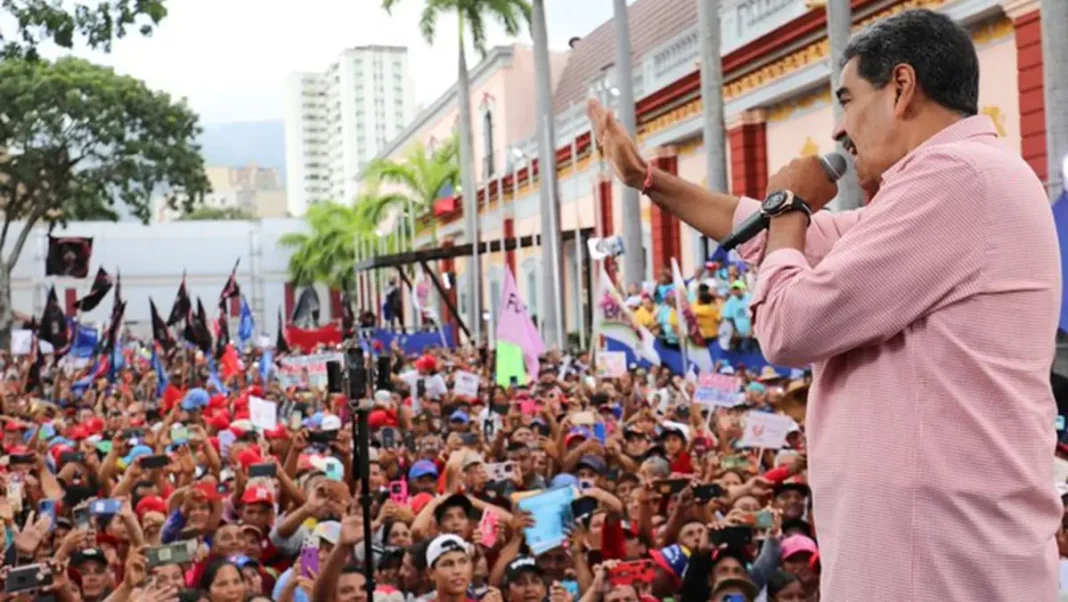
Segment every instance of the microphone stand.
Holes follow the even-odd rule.
[[[352,376],[354,366],[347,366],[346,374],[349,381],[349,404],[353,414],[352,420],[353,448],[353,466],[357,471],[361,489],[359,498],[363,517],[363,532],[365,580],[366,593],[368,602],[373,601],[376,587],[374,579],[374,548],[372,538],[372,500],[369,479],[369,459],[370,437],[368,419],[371,403],[367,396],[366,386],[367,378],[364,378],[365,390],[361,391]]]

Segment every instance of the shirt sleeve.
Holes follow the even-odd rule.
[[[304,541],[308,535],[308,530],[306,526],[302,525],[288,538],[283,538],[278,534],[277,527],[280,521],[272,529],[269,534],[269,540],[282,555],[289,556],[294,556],[299,554]]]
[[[883,342],[902,332],[909,324],[937,309],[976,293],[982,264],[984,212],[982,191],[984,175],[961,158],[935,149],[883,184],[877,202],[867,209],[863,219],[850,226],[818,264],[796,249],[779,249],[768,255],[762,265],[751,306],[762,351],[771,363],[799,367],[832,357],[847,351]]]
[[[817,265],[827,254],[838,239],[859,222],[865,209],[834,213],[827,211],[821,211],[814,214],[807,232],[804,254],[811,265]],[[764,255],[767,237],[766,231],[737,248],[738,252],[747,263],[754,266],[759,265]],[[760,208],[760,202],[750,198],[741,197],[734,215],[734,226],[736,227]]]

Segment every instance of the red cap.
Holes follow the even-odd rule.
[[[166,515],[167,513],[167,505],[163,498],[158,496],[146,496],[139,501],[135,508],[135,511],[139,518],[143,518],[145,514],[150,511],[154,511]]]
[[[237,454],[236,459],[246,471],[251,465],[263,462],[263,458],[259,452],[258,448],[253,447],[249,447]]]
[[[262,398],[264,395],[264,391],[261,385],[253,385],[248,387],[247,391],[248,395],[254,396]]]
[[[285,439],[288,437],[288,433],[283,425],[279,424],[273,429],[264,430],[264,436],[270,440]]]
[[[209,399],[208,407],[212,408],[221,409],[225,409],[227,404],[227,400],[226,395],[220,394],[214,396]]]
[[[4,427],[6,431],[12,432],[16,432],[21,430],[25,427],[16,421],[12,420],[7,422]]]
[[[68,430],[68,438],[73,440],[78,441],[85,439],[90,436],[89,429],[84,425],[77,425]]]
[[[209,419],[208,425],[218,431],[225,430],[230,427],[230,422],[225,412],[218,412]]]
[[[53,460],[58,467],[61,455],[66,452],[71,452],[75,450],[69,446],[63,445],[58,445],[52,448],[48,451],[52,456]]]
[[[419,370],[429,372],[436,371],[437,363],[434,357],[428,354],[425,354],[419,358],[414,362],[414,366]]]
[[[370,428],[375,429],[389,426],[396,427],[397,425],[396,420],[386,411],[382,409],[375,409],[368,416],[368,424]]]
[[[249,408],[245,407],[236,411],[235,410],[233,417],[235,421],[243,419],[250,419],[250,413]]]
[[[15,445],[8,449],[7,451],[9,455],[29,455],[31,452],[27,446],[23,445]]]
[[[273,504],[274,500],[272,493],[266,487],[260,486],[254,486],[246,489],[240,500],[242,504],[262,503]]]
[[[85,428],[89,431],[90,435],[99,434],[103,432],[105,427],[105,423],[103,419],[99,417],[94,417],[90,419],[85,423]]]

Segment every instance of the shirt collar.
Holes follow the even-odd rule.
[[[883,184],[907,168],[913,158],[926,149],[936,146],[958,142],[968,139],[987,137],[996,138],[997,134],[993,123],[987,115],[975,115],[961,120],[936,133],[910,152],[884,172],[881,179]]]

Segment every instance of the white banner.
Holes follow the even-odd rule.
[[[253,396],[250,396],[249,401],[249,407],[250,421],[254,426],[264,430],[271,430],[277,427],[277,403]]]
[[[325,388],[327,384],[327,371],[326,364],[331,361],[344,362],[343,354],[338,353],[322,353],[316,354],[282,358],[279,368],[276,372],[277,377],[284,387],[297,386],[304,384],[313,387]]]

